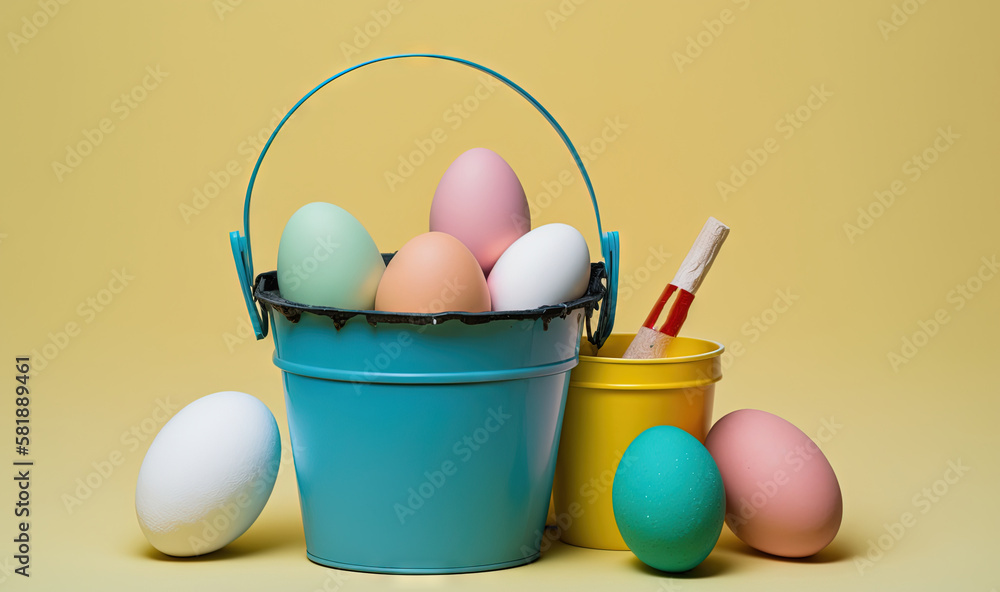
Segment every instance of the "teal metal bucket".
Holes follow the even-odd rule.
[[[596,198],[583,164],[564,131],[541,105],[516,84],[487,68],[456,58],[426,54],[383,57],[348,69],[321,83],[294,106],[275,129],[259,157],[246,194],[243,233],[229,234],[244,298],[258,339],[265,337],[270,323],[275,346],[274,363],[281,369],[308,556],[313,562],[337,568],[384,573],[456,573],[492,570],[526,564],[538,558],[550,496],[570,370],[578,364],[580,339],[586,325],[588,338],[598,345],[611,333],[617,281],[618,233],[601,233]],[[292,113],[317,90],[348,72],[371,63],[406,57],[436,58],[471,66],[506,83],[539,109],[568,146],[586,182],[597,215],[604,262],[594,263],[586,296],[570,302],[526,312],[405,314],[305,306],[282,299],[274,271],[253,278],[249,233],[249,203],[256,174],[271,142]],[[591,330],[592,312],[601,310],[596,330]]]

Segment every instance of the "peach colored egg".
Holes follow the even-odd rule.
[[[458,156],[446,170],[436,189],[430,211],[430,230],[448,233],[462,241],[476,257],[485,275],[489,274],[493,266],[505,250],[515,241],[530,230],[531,225],[529,208],[523,188],[512,168],[497,153],[485,148],[474,148]]]
[[[819,552],[833,540],[841,524],[843,509],[842,493],[836,476],[827,458],[814,442],[796,426],[777,416],[760,410],[744,409],[728,414],[716,422],[706,437],[705,445],[717,463],[726,491],[726,522],[737,537],[757,550],[784,557],[805,557]]]
[[[477,260],[465,245],[455,237],[442,232],[429,232],[417,236],[406,243],[389,262],[378,286],[375,299],[375,308],[380,311],[418,313],[435,313],[448,311],[483,312],[491,310],[491,301],[486,279]]]

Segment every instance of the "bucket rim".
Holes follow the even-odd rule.
[[[352,318],[362,315],[370,325],[375,326],[379,323],[422,325],[434,325],[453,320],[458,320],[466,324],[475,325],[507,320],[542,320],[546,327],[550,321],[556,318],[566,318],[572,311],[584,309],[588,337],[592,336],[590,320],[593,312],[598,309],[608,289],[604,283],[607,277],[604,262],[592,262],[590,276],[586,293],[581,297],[564,303],[527,310],[509,311],[467,312],[447,311],[435,313],[405,313],[370,310],[363,310],[307,305],[285,299],[280,294],[276,271],[272,270],[258,275],[254,284],[253,296],[264,307],[269,307],[280,313],[292,323],[297,323],[304,312],[330,318],[339,330]],[[382,254],[387,262],[394,254]]]
[[[580,354],[580,362],[622,365],[627,366],[634,365],[639,366],[648,365],[679,364],[697,362],[721,356],[725,349],[724,345],[713,340],[693,337],[683,337],[685,338],[710,344],[716,347],[710,351],[698,354],[682,356],[673,356],[665,358],[641,359],[630,359]],[[612,333],[611,336],[634,335],[630,333]]]

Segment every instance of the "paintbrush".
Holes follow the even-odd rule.
[[[722,245],[730,232],[730,228],[711,216],[704,226],[671,282],[667,285],[623,356],[627,359],[650,359],[663,357],[670,343],[678,334],[686,318],[697,291],[712,265]],[[653,328],[669,297],[675,292],[679,293],[659,331]]]

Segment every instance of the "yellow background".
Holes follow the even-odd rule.
[[[0,543],[3,587],[142,589],[365,589],[374,587],[696,589],[997,589],[998,526],[997,329],[1000,279],[974,281],[984,258],[997,256],[1000,57],[997,3],[972,1],[732,2],[402,2],[384,25],[390,2],[243,2],[221,13],[222,2],[68,2],[16,0],[0,6],[3,133],[0,244],[2,359],[12,394],[15,357],[59,342],[68,322],[80,328],[32,379],[32,578],[12,575],[13,543]],[[842,427],[820,444],[838,473],[846,502],[843,528],[832,546],[810,561],[784,561],[752,553],[726,530],[711,557],[687,577],[669,579],[644,568],[629,554],[556,546],[534,565],[490,574],[410,578],[334,572],[306,561],[278,371],[270,362],[272,344],[251,339],[225,234],[242,227],[243,194],[255,152],[248,137],[269,134],[276,117],[321,79],[364,59],[411,50],[454,54],[494,68],[524,86],[557,117],[573,140],[595,152],[589,164],[606,228],[621,232],[623,261],[617,328],[634,331],[709,214],[732,226],[732,233],[694,307],[684,333],[723,342],[731,353],[717,391],[716,417],[742,407],[766,408],[816,436],[826,420]],[[593,217],[578,176],[555,199],[539,196],[573,161],[543,120],[512,92],[501,88],[474,102],[479,75],[454,64],[413,60],[370,67],[321,92],[285,129],[263,167],[252,210],[257,270],[273,269],[282,224],[298,206],[319,199],[341,204],[365,223],[384,252],[394,250],[424,227],[435,184],[453,157],[473,146],[490,146],[512,163],[534,205],[544,204],[534,223],[574,223],[597,246]],[[218,390],[244,390],[262,399],[279,418],[286,460],[269,504],[251,530],[224,551],[193,561],[168,560],[146,545],[133,514],[134,483],[148,440],[137,444],[122,433],[158,429],[157,399],[180,406]],[[875,564],[860,570],[857,562],[946,470],[951,460],[971,467]],[[384,175],[439,126],[448,136],[410,177],[390,190]],[[718,185],[768,140],[773,152],[736,192],[722,196]],[[85,500],[67,510],[65,497],[114,453],[122,462]],[[947,319],[905,364],[889,358],[941,308]],[[52,170],[107,117],[110,130],[70,173]],[[214,183],[219,192],[186,220],[181,208]],[[858,224],[859,207],[880,214],[863,233],[849,236],[844,224]],[[906,190],[880,211],[875,194],[896,182]],[[448,109],[467,100],[476,106],[455,130]],[[3,430],[13,431],[13,394],[0,404]],[[936,159],[916,180],[911,158],[926,151]],[[102,292],[122,269],[134,278],[118,293]],[[940,128],[958,135],[943,153],[932,150]],[[791,135],[777,122],[796,110],[805,120]],[[0,541],[15,535],[11,510],[2,510]],[[782,313],[772,309],[779,290],[798,298]],[[15,484],[0,487],[0,507],[14,507]],[[949,293],[966,283],[979,290],[971,300]],[[825,102],[808,101],[814,87],[826,92]],[[608,120],[628,127],[607,133]]]

